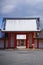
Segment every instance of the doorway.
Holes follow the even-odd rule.
[[[26,48],[26,40],[24,39],[21,40],[20,38],[18,41],[17,39],[17,48]]]
[[[20,40],[20,46],[24,46],[24,41],[26,40]]]

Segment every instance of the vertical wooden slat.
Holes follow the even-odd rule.
[[[32,34],[32,48],[34,48],[34,31]]]
[[[26,34],[26,48],[29,48],[29,34]]]

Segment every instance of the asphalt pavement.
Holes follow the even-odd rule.
[[[43,65],[43,49],[38,49],[40,50],[36,49],[37,50],[33,49],[29,50],[25,50],[21,49],[23,50],[19,50],[15,49],[17,50],[11,49],[7,49],[9,50],[4,49],[6,50],[0,50],[0,65]]]

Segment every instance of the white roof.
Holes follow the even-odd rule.
[[[21,20],[23,19],[18,20],[12,19],[6,19],[6,21],[5,30],[3,31],[38,31],[37,28],[37,26],[36,19],[29,19]]]

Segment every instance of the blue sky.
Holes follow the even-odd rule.
[[[13,17],[11,18],[18,17],[40,17],[41,24],[40,22],[42,30],[43,28],[43,0],[0,0],[0,29],[1,27],[3,17]]]

